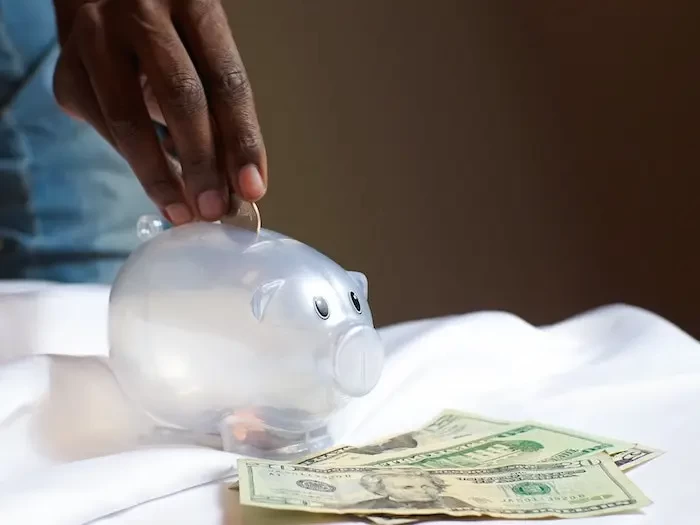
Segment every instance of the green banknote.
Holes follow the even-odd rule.
[[[628,471],[633,468],[652,460],[660,456],[665,452],[638,444],[626,450],[612,454],[611,456],[616,465],[623,471]]]
[[[446,409],[420,429],[396,435],[390,435],[371,443],[359,446],[343,446],[307,457],[297,463],[302,464],[320,464],[328,453],[332,452],[333,457],[342,455],[345,460],[360,464],[371,461],[378,457],[403,451],[435,446],[439,443],[469,436],[493,432],[513,424],[509,422],[451,409]],[[230,488],[237,489],[237,481]]]
[[[637,445],[629,449],[613,454],[611,458],[615,465],[623,471],[627,471],[637,466],[652,460],[663,454],[663,451],[640,445]],[[426,518],[386,516],[366,516],[367,519],[377,525],[405,525],[422,521]]]
[[[419,447],[425,447],[431,444],[499,430],[506,426],[518,424],[514,421],[498,420],[471,413],[449,409],[443,411],[440,415],[422,428],[412,433],[404,434],[415,437]],[[612,457],[618,467],[625,471],[629,470],[663,455],[663,451],[639,444],[636,444],[625,450],[613,453]],[[392,437],[383,439],[380,443],[391,442]]]
[[[428,442],[451,440],[476,434],[480,434],[495,431],[503,427],[513,424],[513,422],[485,417],[486,416],[450,409],[442,411],[439,415],[424,426],[418,430],[411,433],[416,439],[421,441],[419,447],[430,443]]]
[[[375,442],[360,446],[343,446],[316,454],[301,460],[298,464],[328,464],[340,459],[345,464],[362,464],[371,462],[378,458],[404,451],[416,450],[436,446],[443,442],[470,436],[492,433],[509,426],[509,422],[492,419],[477,415],[453,410],[445,410],[423,427],[417,430],[396,435],[388,436]]]
[[[474,435],[447,441],[438,441],[428,446],[379,454],[369,458],[357,456],[352,447],[340,447],[303,460],[298,464],[307,465],[343,465],[417,466],[424,468],[470,468],[480,466],[495,466],[512,463],[526,463],[562,461],[591,455],[601,452],[612,454],[633,448],[634,444],[594,436],[533,422],[527,422],[505,426],[500,426],[498,431],[487,434]]]
[[[420,447],[428,446],[433,442],[440,442],[498,430],[517,423],[516,421],[499,420],[485,417],[481,415],[449,409],[443,412],[424,427],[410,434],[416,437]],[[661,456],[664,452],[641,444],[636,444],[622,451],[614,453],[612,457],[618,467],[623,471],[627,471]],[[381,443],[389,442],[392,438],[385,438]]]
[[[460,517],[485,516],[504,518],[532,519],[550,517],[569,518],[595,516],[639,509],[652,503],[615,465],[611,458],[604,453],[587,458],[553,463],[519,464],[476,469],[456,468],[423,469],[419,468],[387,468],[374,466],[318,467],[253,460],[239,460],[240,504],[256,507],[319,513],[390,516],[415,516],[440,515]]]

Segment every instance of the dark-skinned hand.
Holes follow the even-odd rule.
[[[249,81],[231,33],[224,10],[219,0],[54,0],[62,50],[54,75],[54,92],[59,105],[71,115],[87,122],[117,149],[130,165],[147,194],[169,220],[177,225],[196,219],[217,220],[229,210],[229,193],[234,192],[246,201],[258,201],[267,189],[267,160]],[[153,122],[165,124],[178,158],[168,154],[158,138]]]

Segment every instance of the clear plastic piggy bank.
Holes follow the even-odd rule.
[[[194,223],[160,232],[134,250],[117,277],[110,296],[109,327],[111,368],[125,393],[163,427],[205,435],[220,434],[225,450],[257,457],[276,458],[302,455],[331,445],[326,426],[330,418],[352,398],[367,395],[380,379],[384,356],[383,344],[375,330],[367,297],[367,281],[363,274],[347,271],[317,251],[300,242],[265,229],[257,233],[219,223]]]

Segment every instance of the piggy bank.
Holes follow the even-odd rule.
[[[264,229],[257,233],[229,225],[214,223],[192,223],[160,232],[142,244],[128,257],[112,287],[109,305],[110,366],[124,392],[162,427],[207,435],[220,435],[225,450],[256,457],[276,458],[300,455],[331,445],[326,428],[329,419],[351,399],[367,395],[379,381],[385,352],[374,326],[368,300],[368,282],[362,273],[347,271],[311,247],[283,235]]]

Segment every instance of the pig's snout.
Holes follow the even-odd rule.
[[[349,329],[339,338],[332,359],[332,372],[333,379],[337,386],[344,394],[355,397],[365,396],[375,387],[379,380],[383,369],[384,357],[384,346],[376,331],[372,327],[360,326]]]

